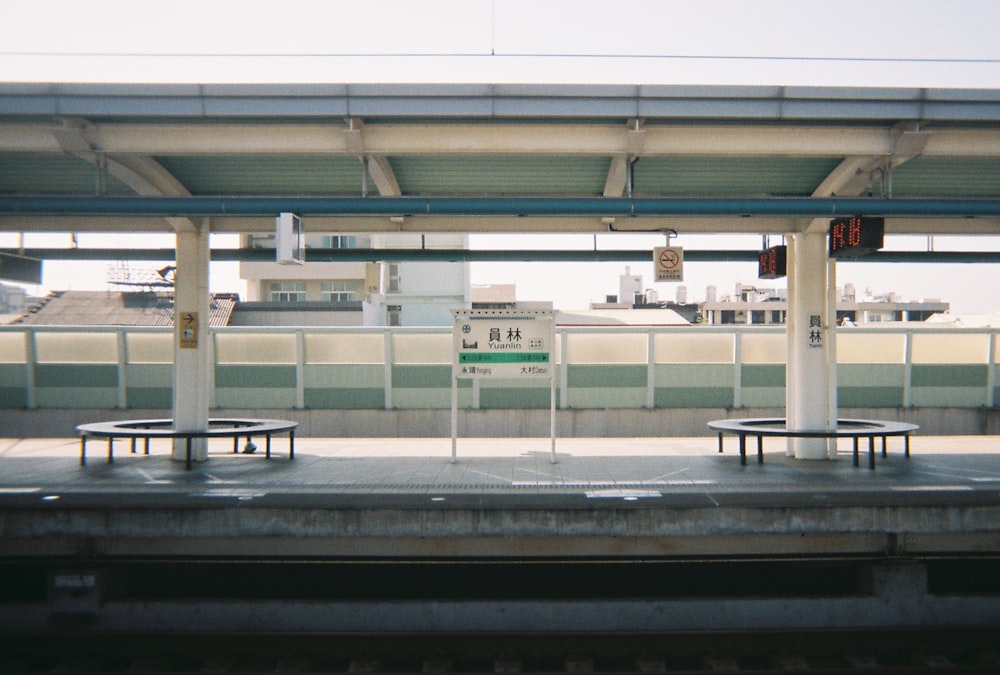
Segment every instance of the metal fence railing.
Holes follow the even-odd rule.
[[[211,397],[213,407],[312,409],[335,408],[381,409],[450,407],[452,340],[450,327],[309,327],[230,327],[211,330],[208,347],[214,370]],[[783,327],[743,326],[679,327],[557,327],[555,355],[559,408],[730,408],[783,406],[786,350]],[[88,327],[0,326],[0,408],[170,408],[173,383],[173,330],[147,327]],[[995,407],[998,401],[1000,350],[997,328],[943,328],[914,324],[839,328],[837,333],[838,399],[841,407]],[[459,383],[461,405],[474,408],[543,408],[549,405],[548,385],[508,381],[482,383],[478,380]]]

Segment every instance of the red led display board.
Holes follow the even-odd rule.
[[[884,217],[858,216],[837,218],[830,221],[829,240],[829,257],[834,258],[855,257],[882,249],[884,237]]]
[[[759,253],[758,279],[776,279],[787,275],[787,247],[783,245],[771,247]]]

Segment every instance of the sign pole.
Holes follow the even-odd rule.
[[[553,464],[557,463],[556,456],[556,382],[554,374],[554,359],[552,366],[553,373],[550,379],[550,428],[551,450],[550,462]]]
[[[452,376],[451,407],[451,463],[457,463],[457,426],[458,390],[458,377]]]

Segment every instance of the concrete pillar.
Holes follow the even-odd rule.
[[[213,375],[209,343],[209,260],[210,256],[209,237],[209,221],[205,219],[197,231],[181,231],[176,234],[177,267],[175,278],[175,327],[173,397],[173,418],[177,430],[204,430],[208,427],[210,379]],[[207,438],[192,440],[192,459],[197,461],[207,460]],[[173,460],[186,460],[186,440],[178,439],[174,443]]]
[[[835,339],[835,315],[831,317],[828,293],[828,271],[827,248],[825,232],[810,231],[791,235],[789,243],[789,308],[787,320],[786,420],[787,428],[798,430],[830,430],[837,415],[835,393],[831,385],[835,363],[831,365],[832,346]],[[788,454],[798,459],[827,459],[828,440],[820,438],[788,438]]]

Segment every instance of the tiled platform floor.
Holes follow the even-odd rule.
[[[79,492],[95,494],[140,493],[161,495],[192,492],[250,499],[259,494],[442,494],[476,493],[522,495],[585,493],[588,497],[636,500],[680,494],[702,494],[708,504],[720,493],[770,494],[809,491],[815,499],[840,490],[868,492],[921,492],[988,493],[1000,499],[1000,438],[989,436],[914,436],[910,460],[903,457],[901,439],[889,439],[889,457],[878,457],[876,471],[852,466],[850,441],[842,439],[837,461],[810,461],[787,458],[782,439],[767,439],[764,465],[739,466],[736,438],[727,438],[725,454],[718,454],[715,436],[691,438],[557,438],[554,464],[549,438],[459,438],[456,462],[452,462],[449,438],[296,438],[294,460],[288,460],[286,439],[275,437],[270,461],[264,459],[262,446],[254,455],[232,454],[232,441],[212,439],[208,461],[196,463],[191,471],[170,458],[169,441],[154,441],[150,455],[130,454],[128,442],[116,441],[114,464],[106,463],[106,441],[90,440],[87,466],[79,466],[79,441],[74,438],[30,439],[0,439],[0,496]]]

